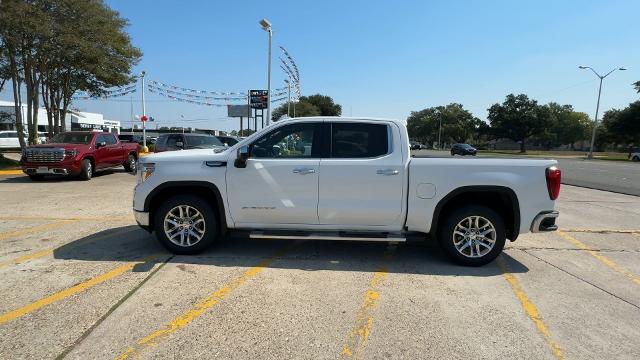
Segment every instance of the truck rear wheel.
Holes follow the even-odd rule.
[[[136,170],[136,159],[134,155],[130,154],[127,159],[127,160],[123,165],[125,169],[125,171],[130,172],[135,172]]]
[[[462,207],[450,213],[439,228],[439,243],[446,253],[457,263],[468,266],[481,266],[493,261],[503,250],[506,239],[505,225],[502,217],[488,207],[476,205]]]
[[[214,210],[204,199],[191,195],[177,195],[165,201],[158,209],[155,215],[154,224],[154,228],[156,232],[156,236],[160,243],[170,251],[176,254],[195,254],[203,251],[215,242],[217,235],[218,225]]]

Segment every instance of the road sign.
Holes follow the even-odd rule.
[[[228,109],[228,117],[249,117],[250,112],[249,111],[249,106],[247,105],[227,105]]]
[[[249,90],[249,103],[251,108],[256,109],[266,109],[268,106],[268,90]]]

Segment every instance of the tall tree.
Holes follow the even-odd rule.
[[[630,104],[625,108],[621,110],[613,109],[606,112],[603,117],[603,126],[607,135],[607,141],[617,144],[627,144],[632,143],[636,144],[640,143],[640,101],[637,101]]]
[[[411,138],[419,140],[425,143],[432,143],[437,142],[441,124],[442,129],[441,134],[441,143],[450,142],[463,143],[477,136],[484,123],[467,110],[460,104],[452,103],[448,105],[433,107],[411,113],[407,120],[408,133]]]
[[[341,105],[335,103],[333,99],[329,96],[318,94],[308,96],[302,96],[295,105],[295,116],[298,117],[321,116],[340,116],[342,109]],[[284,103],[272,111],[272,120],[276,121],[286,115],[289,108],[288,103]],[[294,104],[291,104],[291,115],[293,118],[293,110]]]
[[[55,6],[48,8],[48,13],[54,19],[53,38],[47,45],[47,57],[42,63],[41,70],[43,74],[42,93],[50,124],[55,133],[64,130],[65,118],[74,93],[79,90],[87,91],[95,95],[100,95],[107,87],[124,85],[131,82],[134,78],[130,75],[132,66],[136,64],[141,56],[141,51],[133,46],[128,35],[125,31],[128,22],[99,0],[57,0]],[[76,34],[91,34],[88,36],[80,36]]]
[[[639,94],[640,92],[640,81],[635,82],[634,85],[633,83],[634,87]]]
[[[538,105],[537,101],[530,99],[524,94],[516,95],[510,93],[502,104],[494,104],[488,110],[488,118],[495,135],[511,139],[520,143],[520,150],[522,153],[526,152],[526,144],[527,139],[534,135],[542,135],[549,124],[549,108]]]
[[[556,146],[570,144],[572,148],[576,141],[588,139],[592,124],[590,118],[586,113],[578,112],[574,112],[572,105],[562,105],[552,102],[544,106],[548,109],[549,119],[549,125],[544,133],[539,138],[544,141],[550,146]]]

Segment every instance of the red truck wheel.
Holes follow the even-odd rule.
[[[93,173],[93,169],[91,161],[88,159],[83,159],[81,167],[80,178],[84,180],[90,180],[92,177]]]

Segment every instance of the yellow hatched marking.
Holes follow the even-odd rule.
[[[121,235],[133,231],[133,229],[125,229],[124,231],[120,231],[103,235],[83,241],[73,243],[74,244],[64,244],[60,246],[51,248],[45,249],[21,256],[11,260],[0,262],[0,269],[1,269],[10,265],[15,265],[23,263],[31,260],[48,256],[52,254],[56,250],[63,247],[72,247],[89,244],[100,240],[114,236]]]
[[[10,238],[34,233],[46,230],[50,230],[63,227],[79,220],[62,220],[52,223],[34,226],[29,227],[12,231],[0,233],[0,240],[4,240]]]
[[[563,231],[558,231],[558,233],[561,237],[577,246],[579,248],[586,251],[605,265],[615,271],[623,275],[635,283],[640,285],[640,277],[637,276],[619,265],[612,260],[606,257],[599,252],[592,249],[574,237],[570,235]]]
[[[347,341],[343,346],[340,355],[341,359],[355,358],[360,359],[364,358],[364,352],[374,321],[373,311],[376,307],[380,298],[379,287],[382,282],[388,277],[388,268],[384,263],[374,273],[364,297],[363,303],[356,315],[355,327],[350,332]],[[395,250],[395,246],[391,246],[385,253],[385,262],[390,260]]]
[[[559,344],[554,341],[548,328],[543,321],[541,316],[536,306],[527,296],[516,277],[510,272],[508,265],[505,261],[502,256],[498,256],[497,262],[503,273],[504,277],[511,287],[514,293],[520,302],[523,309],[528,316],[534,323],[539,333],[541,333],[557,359],[563,359],[565,358],[562,350]]]
[[[157,253],[135,262],[131,262],[116,268],[108,272],[95,277],[41,299],[22,307],[0,315],[0,325],[7,322],[18,318],[40,309],[46,306],[57,302],[76,294],[89,289],[99,284],[123,274],[124,273],[131,270],[135,265],[156,259],[165,254],[166,253]]]
[[[150,346],[153,346],[170,335],[185,327],[202,315],[209,309],[216,305],[235,290],[260,273],[268,266],[278,258],[282,256],[288,251],[290,247],[288,247],[272,255],[244,272],[238,277],[225,284],[221,287],[205,298],[185,313],[180,315],[164,326],[139,340],[125,352],[115,359],[122,360],[139,356],[141,352]]]

